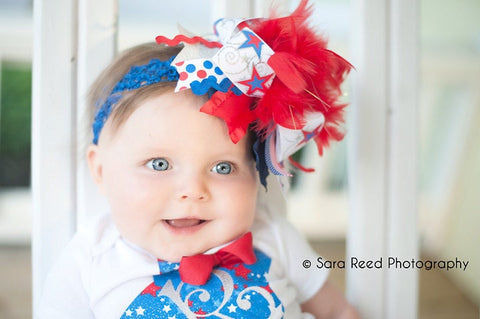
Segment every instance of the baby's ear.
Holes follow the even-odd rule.
[[[99,188],[99,191],[104,195],[103,182],[103,163],[100,154],[98,145],[93,145],[93,144],[88,147],[86,156],[90,172],[93,179]]]

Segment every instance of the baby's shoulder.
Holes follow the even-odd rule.
[[[288,235],[293,231],[295,231],[293,227],[284,214],[273,210],[268,207],[259,206],[257,210],[252,228],[252,232],[256,238],[268,241],[275,240],[281,242],[284,240],[288,240]]]
[[[274,258],[279,258],[283,260],[288,254],[288,242],[291,236],[291,226],[286,218],[283,214],[261,207],[259,207],[255,216],[254,222],[252,226],[252,231],[254,242],[254,246]]]
[[[78,229],[72,238],[66,250],[77,255],[87,258],[100,254],[114,245],[116,240],[119,238],[119,234],[113,222],[111,215],[107,213],[103,213],[89,218],[78,227]]]

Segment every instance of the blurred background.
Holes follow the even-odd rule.
[[[480,0],[419,0],[420,24],[419,36],[420,46],[418,106],[420,118],[419,155],[419,205],[418,218],[420,234],[421,256],[430,259],[462,259],[471,262],[468,271],[420,271],[419,318],[479,318],[480,292],[480,231],[480,149],[478,141],[480,134]],[[30,168],[31,83],[33,31],[33,5],[31,0],[0,0],[0,288],[0,318],[31,318],[31,262],[30,255],[31,221]],[[315,158],[315,147],[306,148],[300,156],[303,165],[316,168],[316,173],[295,175],[289,198],[288,212],[291,220],[326,258],[342,259],[345,253],[345,237],[348,219],[347,141],[333,145],[322,159]],[[153,0],[119,0],[118,46],[120,50],[141,42],[152,41],[157,34],[169,36],[177,34],[177,24],[200,35],[210,33],[211,23],[218,18],[210,1],[178,0],[173,3]],[[316,0],[313,22],[318,29],[327,33],[330,39],[330,48],[348,59],[350,55],[351,1],[347,0]],[[344,272],[335,270],[332,276],[339,286],[344,286]],[[293,9],[298,2],[291,0],[285,11]],[[348,84],[345,88],[348,100]]]

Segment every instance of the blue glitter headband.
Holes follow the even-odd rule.
[[[98,145],[98,140],[100,133],[112,110],[112,106],[118,102],[122,96],[120,92],[129,91],[160,82],[175,82],[179,80],[179,74],[176,67],[171,65],[176,56],[172,56],[168,61],[162,61],[158,59],[152,59],[147,65],[132,66],[128,73],[119,81],[101,107],[99,107],[92,126],[93,130],[93,143]],[[224,92],[231,91],[236,95],[242,95],[241,91],[236,88],[228,78],[223,79],[219,84],[215,78],[210,77],[205,79],[201,82],[197,81],[192,82],[190,88],[193,93],[197,95],[203,95],[207,94],[210,98],[215,92],[219,91]]]
[[[95,117],[94,122],[92,126],[93,130],[93,143],[98,144],[99,135],[112,110],[112,106],[122,98],[121,92],[125,91],[129,91],[160,82],[173,82],[178,80],[179,75],[175,67],[171,66],[171,63],[175,57],[175,55],[165,62],[158,59],[152,59],[148,64],[139,66],[132,66],[129,71],[116,85],[108,97],[98,110]]]

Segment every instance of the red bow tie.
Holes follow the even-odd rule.
[[[220,266],[231,269],[234,265],[242,262],[246,264],[253,264],[257,260],[253,250],[252,241],[252,236],[251,231],[234,242],[224,247],[214,254],[203,254],[191,256],[186,256],[182,257],[179,268],[180,277],[183,282],[193,285],[202,285],[206,283],[209,278],[214,266]]]

